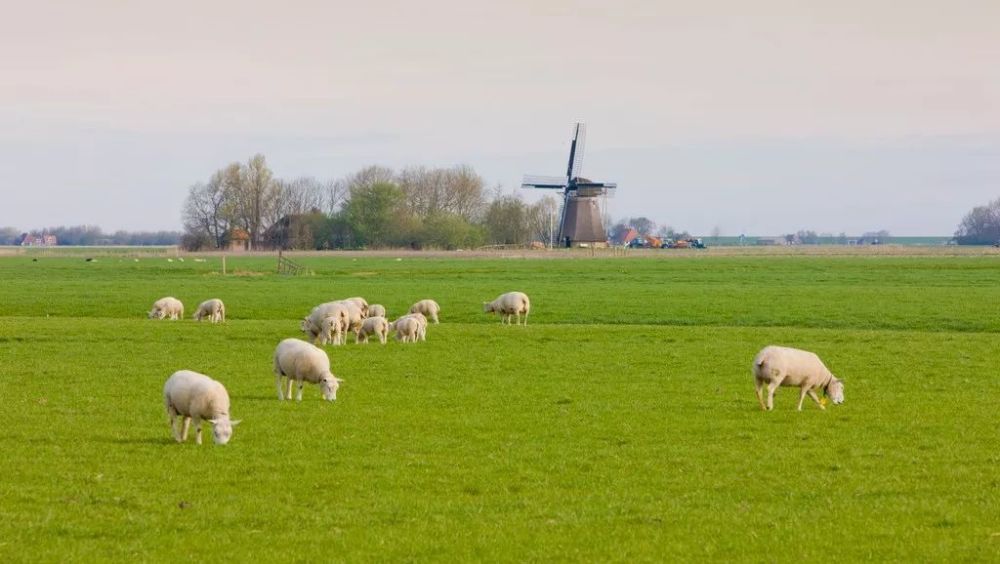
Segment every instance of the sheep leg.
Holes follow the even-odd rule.
[[[767,410],[773,410],[773,402],[774,394],[776,390],[780,385],[780,381],[770,381],[767,387],[768,391],[767,406]]]
[[[518,310],[516,313],[515,311],[516,319],[516,323],[517,325],[521,325],[521,320],[520,313]]]
[[[304,379],[300,379],[299,381],[298,379],[298,386],[297,401],[301,401],[302,400],[304,384]]]
[[[763,382],[760,378],[756,378],[754,383],[755,387],[755,394],[758,400],[761,409],[766,411],[767,409],[765,402],[764,402],[762,390],[763,388]]]
[[[293,388],[294,382],[293,378],[289,377],[288,376],[287,383],[287,388],[286,399],[291,400],[293,396]]]
[[[180,438],[177,429],[176,421],[177,413],[173,406],[168,406],[167,410],[169,415],[170,423],[171,433],[175,440],[175,441],[180,442]]]
[[[825,407],[820,400],[820,399],[816,393],[813,389],[809,389],[808,392],[809,396],[814,400],[821,410],[825,410]]]
[[[282,375],[279,371],[276,375],[276,384],[279,401],[283,401],[285,398],[283,392],[282,379]]]
[[[529,312],[527,311],[525,311],[524,316],[524,326],[526,326],[528,322],[528,316]]]
[[[190,425],[191,421],[191,417],[186,415],[183,419],[182,426],[181,438],[179,442],[186,442],[188,435]]]
[[[202,443],[202,421],[200,418],[196,418],[195,422],[196,438],[196,444],[201,445]]]
[[[802,410],[802,405],[808,390],[809,389],[804,387],[800,389],[800,396],[797,408],[798,412]]]

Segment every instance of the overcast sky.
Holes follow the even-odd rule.
[[[1000,196],[1000,0],[789,0],[507,1],[435,0],[387,2],[293,1],[41,1],[4,3],[0,29],[0,224],[27,229],[60,224],[96,224],[107,230],[180,229],[180,208],[188,187],[230,162],[263,152],[278,177],[337,178],[367,165],[472,165],[490,182],[515,190],[523,173],[558,174],[563,171],[573,121],[589,125],[583,175],[620,184],[609,207],[613,217],[646,215],[659,223],[705,235],[718,225],[723,234],[779,234],[803,229],[852,233],[886,228],[896,235],[950,234],[968,209]]]

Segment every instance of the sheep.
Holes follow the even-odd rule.
[[[396,331],[396,340],[403,342],[416,342],[420,334],[420,322],[416,317],[410,316],[403,316],[390,324],[390,330]]]
[[[336,345],[345,344],[346,319],[342,316],[334,314],[322,319],[318,336],[315,342],[320,345],[325,345],[329,343]]]
[[[305,382],[316,383],[320,385],[321,393],[324,400],[332,401],[336,400],[337,391],[342,380],[334,376],[330,370],[329,356],[323,350],[305,341],[290,338],[282,341],[278,344],[274,354],[274,370],[279,400],[291,399],[294,380],[299,382],[298,388],[297,401],[301,401]],[[282,378],[287,378],[287,394],[283,394]]]
[[[415,319],[417,322],[417,330],[416,337],[422,341],[426,341],[426,331],[428,324],[427,318],[422,313],[409,313],[399,318],[392,324],[390,324],[389,329],[391,331],[395,330],[395,323],[405,319]]]
[[[211,299],[201,303],[193,316],[193,320],[200,321],[207,317],[211,323],[225,322],[225,307],[223,302],[218,299]]]
[[[182,302],[172,297],[165,297],[154,302],[152,310],[148,314],[148,318],[153,319],[168,319],[175,320],[183,318],[184,308]]]
[[[384,306],[380,304],[371,304],[368,308],[368,317],[383,317],[388,319],[387,312]]]
[[[384,317],[378,316],[366,318],[362,324],[360,331],[358,335],[357,343],[367,343],[369,335],[378,335],[381,344],[386,344],[389,327],[389,323]]]
[[[370,307],[367,301],[362,297],[351,297],[340,301],[346,302],[350,302],[356,305],[360,310],[363,317],[368,317]]]
[[[342,304],[346,308],[348,313],[345,331],[349,330],[355,334],[356,342],[360,332],[362,323],[365,318],[364,310],[354,300],[362,298],[351,298],[353,299],[343,300],[334,303]],[[343,342],[346,343],[346,332],[343,338]]]
[[[822,409],[826,409],[816,394],[816,390],[821,389],[829,396],[834,404],[844,403],[844,383],[835,377],[827,368],[815,353],[787,347],[767,346],[759,352],[753,360],[752,371],[754,375],[756,396],[762,409],[767,410],[773,409],[773,399],[775,391],[779,386],[800,386],[800,396],[797,409],[801,411],[804,398],[808,394]],[[767,384],[767,399],[766,406],[763,398],[762,387]]]
[[[434,300],[428,299],[424,299],[413,304],[409,309],[409,313],[420,313],[434,321],[435,324],[439,323],[439,318],[440,306]]]
[[[300,329],[309,335],[313,341],[324,345],[331,341],[335,344],[340,344],[342,334],[341,330],[332,335],[330,330],[346,326],[349,315],[349,309],[341,302],[328,302],[314,307],[308,316],[301,322]],[[324,327],[324,320],[330,317],[336,317],[344,324],[329,322]]]
[[[521,292],[507,292],[491,302],[484,302],[483,307],[485,312],[499,313],[501,316],[501,323],[505,323],[510,324],[511,316],[516,316],[518,326],[521,322],[521,314],[524,313],[524,325],[527,325],[527,318],[530,311],[530,302],[528,296]]]
[[[220,383],[205,375],[188,370],[181,370],[172,374],[166,381],[163,392],[165,408],[170,419],[171,432],[177,442],[186,442],[190,424],[193,418],[196,431],[196,444],[202,444],[201,421],[206,419],[212,425],[213,439],[216,444],[226,444],[231,438],[234,426],[240,424],[239,420],[231,421],[229,415],[230,401],[226,388]],[[183,416],[182,429],[178,430],[175,421],[178,415]]]

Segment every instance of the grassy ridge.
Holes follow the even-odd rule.
[[[29,261],[0,259],[0,394],[5,404],[5,428],[0,440],[0,560],[188,559],[347,560],[586,560],[994,560],[1000,557],[995,399],[1000,393],[1000,340],[996,324],[996,261],[981,259],[722,259],[679,261],[420,261],[307,259],[317,277],[218,276],[212,263]],[[324,403],[312,387],[301,404],[277,403],[269,358],[278,339],[297,335],[296,318],[319,300],[360,293],[397,310],[421,296],[440,299],[445,323],[430,328],[427,343],[330,347],[335,372],[346,380],[337,403]],[[775,413],[758,412],[747,368],[754,351],[774,341],[816,350],[847,383],[847,404],[835,409],[794,412],[795,392],[780,390]],[[159,397],[166,375],[177,368],[196,368],[227,383],[235,417],[245,419],[227,448],[172,444]],[[226,326],[148,321],[140,317],[154,299],[168,293],[184,299],[190,316],[198,300],[222,296],[232,313]],[[525,289],[535,299],[532,327],[502,327],[476,309],[479,302],[509,288]],[[251,259],[234,266],[246,272],[266,272],[274,261]]]

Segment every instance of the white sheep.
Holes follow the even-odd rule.
[[[426,341],[426,332],[428,324],[427,318],[421,313],[409,313],[397,319],[396,322],[401,320],[410,318],[414,319],[418,322],[417,329],[417,338],[422,341]],[[390,323],[390,331],[394,330]]]
[[[388,319],[386,308],[380,304],[371,304],[368,308],[368,317],[383,317]]]
[[[510,324],[511,318],[516,315],[517,324],[520,325],[521,321],[521,314],[524,313],[524,325],[527,325],[527,318],[530,311],[530,302],[528,296],[521,292],[508,292],[500,296],[491,302],[484,302],[483,306],[484,312],[491,313],[499,313],[501,317],[501,323],[505,323]]]
[[[207,317],[211,323],[225,322],[225,307],[223,302],[219,299],[210,299],[201,303],[193,316],[193,320],[200,321]]]
[[[811,352],[787,347],[767,346],[758,353],[753,361],[752,370],[755,382],[755,393],[762,409],[769,410],[773,409],[773,399],[775,391],[779,386],[798,386],[801,390],[797,409],[801,411],[804,398],[807,394],[817,403],[821,409],[826,409],[815,392],[821,388],[834,404],[844,403],[844,386],[842,381],[838,379],[830,372],[817,355]],[[766,405],[761,390],[766,383],[768,393]]]
[[[358,337],[357,343],[367,343],[369,335],[377,335],[381,344],[386,344],[389,327],[389,323],[384,317],[378,316],[368,317],[363,321]]]
[[[369,305],[367,301],[362,297],[351,297],[340,301],[350,302],[356,305],[360,310],[363,318],[369,316]]]
[[[323,345],[330,341],[331,336],[329,332],[329,328],[341,326],[338,324],[328,323],[324,327],[324,320],[329,317],[338,317],[346,325],[349,315],[348,309],[342,302],[329,302],[319,305],[313,308],[308,316],[303,319],[300,326],[301,330],[310,335],[310,339]],[[339,336],[334,342],[334,344],[340,344]]]
[[[174,373],[169,377],[164,386],[164,404],[170,420],[171,432],[177,442],[183,442],[187,440],[190,423],[194,420],[197,444],[202,444],[201,425],[202,420],[207,420],[212,426],[214,443],[225,444],[231,439],[234,425],[239,424],[239,420],[231,421],[229,417],[230,401],[226,388],[220,383],[207,376],[188,370],[182,370]],[[183,417],[182,429],[178,430],[175,422],[178,415]]]
[[[320,385],[321,392],[324,399],[330,401],[336,400],[337,391],[342,381],[331,373],[329,358],[325,351],[305,341],[290,338],[280,342],[274,353],[274,369],[279,400],[291,399],[294,380],[299,382],[298,388],[297,401],[301,401],[305,382],[315,383]],[[287,378],[287,394],[283,394],[282,378]]]
[[[154,302],[152,310],[148,314],[148,318],[153,319],[168,319],[175,320],[183,318],[184,308],[182,302],[172,297],[165,297]]]
[[[420,334],[420,321],[415,317],[407,315],[400,318],[390,324],[390,330],[396,331],[396,340],[403,342],[416,342]]]
[[[364,310],[358,304],[356,300],[362,298],[352,298],[354,299],[343,300],[334,303],[340,303],[346,308],[348,313],[345,331],[343,338],[343,343],[346,343],[346,331],[354,332],[357,341],[362,323],[365,318]]]
[[[424,299],[413,304],[409,309],[409,313],[420,313],[437,323],[439,323],[439,318],[440,306],[433,299]]]

